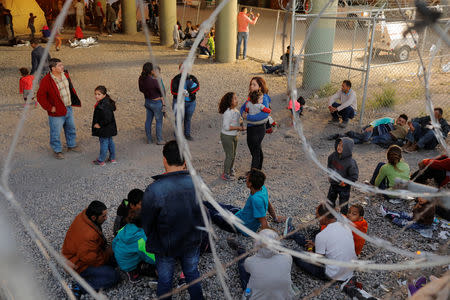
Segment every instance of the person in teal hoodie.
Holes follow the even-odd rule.
[[[142,276],[156,277],[155,258],[154,254],[146,252],[146,246],[147,237],[141,225],[140,217],[134,217],[132,221],[119,230],[117,235],[112,242],[112,248],[117,262],[121,270],[126,272],[131,283],[139,282]]]

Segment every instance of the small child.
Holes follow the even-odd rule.
[[[249,114],[250,115],[254,115],[260,113],[260,112],[271,113],[271,109],[264,106],[263,101],[263,94],[262,92],[258,90],[259,91],[254,91],[250,92],[249,97],[249,101],[246,102],[245,112]]]
[[[356,162],[352,157],[352,151],[354,143],[352,139],[345,137],[344,138],[335,140],[335,150],[328,158],[328,162],[327,167],[336,172],[344,178],[353,182],[357,181],[359,173],[358,167]],[[337,181],[331,177],[329,178],[330,186],[327,197],[336,208],[336,201],[339,195],[339,200],[340,212],[344,215],[346,215],[348,211],[348,203],[350,195],[351,186],[341,181]]]
[[[305,99],[301,96],[296,100],[295,105],[295,112],[297,112],[300,118],[301,115],[302,117],[303,108],[305,104]],[[287,107],[288,110],[292,110],[292,100],[291,98]],[[291,122],[291,127],[293,124],[293,116],[290,112]]]
[[[364,218],[364,209],[361,205],[357,204],[355,204],[350,207],[347,214],[347,217],[353,224],[358,230],[364,233],[367,233],[368,229],[368,224],[366,220]],[[352,232],[355,245],[355,252],[357,256],[359,256],[365,243],[365,240],[354,232]]]
[[[142,227],[140,215],[137,215],[130,217],[130,223],[126,224],[118,233],[112,242],[112,249],[119,268],[127,273],[129,281],[132,283],[136,283],[140,281],[142,276],[147,276],[156,277],[155,255],[146,251],[146,246],[147,237]]]
[[[391,211],[386,210],[383,206],[380,206],[380,212],[382,216],[388,218],[396,225],[403,227],[407,226],[412,229],[417,230],[430,229],[433,223],[435,214],[435,205],[424,198],[418,197],[416,201],[417,202],[412,211],[412,214],[403,211],[399,212]]]
[[[29,15],[28,24],[27,28],[29,28],[31,32],[31,36],[30,34],[31,39],[33,39],[35,34],[35,28],[34,24],[35,18],[38,16],[34,16],[33,13],[30,13]]]
[[[26,102],[29,96],[31,96],[30,99],[34,99],[33,95],[32,94],[32,88],[33,84],[34,76],[29,74],[29,70],[26,68],[20,68],[19,70],[22,76],[19,81],[19,90],[20,94],[23,94],[24,101]]]
[[[176,52],[178,49],[181,38],[180,33],[180,26],[178,21],[177,24],[174,25],[173,33],[174,49]]]
[[[112,137],[117,135],[117,130],[114,112],[116,109],[115,101],[113,101],[107,93],[106,87],[102,86],[96,87],[94,92],[97,102],[96,102],[93,116],[92,129],[92,136],[99,136],[100,148],[100,153],[98,158],[92,162],[96,165],[104,166],[107,153],[109,151],[110,155],[106,162],[116,163],[115,156],[115,145]]]
[[[119,230],[123,227],[128,223],[129,223],[128,216],[132,217],[136,212],[140,211],[143,197],[144,193],[141,189],[132,189],[128,194],[126,199],[123,199],[121,203],[117,209],[117,215],[114,221],[113,229],[113,233],[115,237]]]

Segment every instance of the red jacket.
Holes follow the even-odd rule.
[[[110,255],[108,251],[106,251],[107,243],[102,231],[86,216],[86,208],[76,217],[67,232],[62,249],[62,253],[73,265],[74,270],[81,274],[87,267],[92,266],[97,267],[103,265],[109,261]]]
[[[450,171],[450,158],[445,155],[443,155],[432,159],[424,159],[422,162],[426,165],[430,165],[429,168],[446,171],[447,175],[445,179],[440,184],[441,187],[445,185],[449,182],[450,182],[450,175],[449,177]]]
[[[23,94],[24,90],[32,90],[32,85],[34,78],[34,76],[32,75],[27,75],[23,77],[22,76],[19,82],[19,90],[20,94]]]
[[[67,110],[61,98],[58,88],[50,73],[43,77],[40,83],[39,89],[37,93],[37,100],[44,110],[45,109],[47,111],[49,116],[55,117],[66,116]],[[69,86],[71,95],[71,106],[81,107],[81,103],[78,97],[70,79],[69,75],[66,71],[64,74],[69,81]],[[53,105],[56,109],[55,113],[50,113]]]
[[[364,239],[358,235],[353,232],[352,231],[355,247],[355,251],[356,255],[359,255],[360,254],[365,243],[365,239]],[[368,225],[367,221],[363,218],[363,220],[355,222],[353,222],[353,225],[360,231],[367,234],[368,226]]]

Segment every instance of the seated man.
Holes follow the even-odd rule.
[[[271,73],[283,74],[288,71],[289,64],[289,60],[290,46],[287,46],[287,48],[286,53],[281,56],[280,59],[283,63],[276,65],[270,65],[262,64],[262,69],[265,74],[273,74]],[[295,61],[294,55],[293,57],[293,61]]]
[[[338,125],[342,128],[346,127],[349,119],[353,119],[355,115],[357,108],[357,100],[356,93],[351,89],[352,83],[348,80],[344,80],[342,84],[341,90],[335,93],[329,100],[328,104],[328,108],[332,116],[330,123],[339,123],[339,118],[342,118],[342,123]],[[336,102],[339,100],[341,103]]]
[[[352,138],[355,144],[361,144],[365,142],[371,142],[371,143],[386,147],[396,143],[399,140],[405,139],[408,129],[406,123],[408,119],[407,115],[401,114],[396,120],[388,117],[376,119],[367,126],[363,128],[362,132],[349,131],[344,134],[336,134],[329,136],[329,140],[335,139],[346,136]]]
[[[259,228],[264,229],[269,227],[266,217],[267,210],[277,224],[285,221],[285,217],[277,216],[268,198],[268,193],[266,188],[264,185],[265,175],[262,171],[253,168],[249,173],[247,177],[246,184],[250,190],[250,194],[243,209],[230,205],[220,204],[222,208],[231,212],[241,219],[244,225],[250,229],[256,232]],[[226,221],[214,207],[208,202],[204,201],[203,203],[209,211],[213,223],[222,229],[229,232],[236,233],[236,229]]]
[[[91,285],[93,289],[98,290],[112,287],[117,284],[120,278],[119,274],[112,265],[113,252],[102,232],[101,226],[107,218],[107,208],[104,203],[97,201],[92,201],[89,206],[76,217],[67,231],[62,250],[63,256],[73,264],[73,268]],[[79,298],[85,291],[81,286],[76,283],[72,287],[75,296]]]
[[[355,253],[355,248],[352,231],[336,220],[336,219],[322,203],[316,208],[316,216],[319,220],[321,227],[326,226],[321,232],[316,235],[315,242],[308,240],[307,242],[303,235],[297,232],[287,237],[296,241],[296,243],[303,247],[306,247],[308,251],[313,251],[315,247],[315,253],[322,255],[329,259],[337,260],[347,262],[358,259]],[[353,270],[348,268],[331,265],[318,265],[307,262],[294,256],[294,263],[301,269],[319,279],[326,280],[346,281],[353,276]],[[288,233],[295,230],[294,226],[289,226]]]
[[[438,141],[435,136],[431,122],[430,116],[424,116],[426,117],[416,118],[411,121],[413,122],[407,122],[410,128],[406,138],[408,142],[403,148],[405,152],[413,152],[419,149],[423,149],[432,150],[438,145]],[[442,108],[434,108],[434,115],[436,119],[440,125],[440,129],[444,138],[446,138],[449,131],[450,131],[450,127],[446,120],[443,117],[443,112]]]
[[[283,253],[266,248],[262,242],[256,241],[254,246],[258,249],[255,255],[240,259],[237,264],[242,288],[245,292],[249,288],[251,292],[251,299],[266,299],[277,300],[294,299],[294,293],[292,287],[291,272],[292,262],[292,258],[289,254]],[[246,249],[234,239],[228,238],[227,242],[231,249],[236,251],[237,257],[246,252]],[[259,232],[259,236],[273,240],[280,240],[278,235],[273,229],[264,229]]]

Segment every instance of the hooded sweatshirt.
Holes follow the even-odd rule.
[[[117,262],[119,266],[123,271],[128,272],[134,270],[141,261],[151,264],[155,264],[155,255],[147,252],[145,246],[147,238],[143,229],[136,226],[135,224],[129,223],[120,230],[112,243],[112,247]]]
[[[358,167],[356,161],[352,157],[352,152],[354,143],[353,140],[345,136],[344,138],[336,140],[335,146],[335,150],[328,158],[328,162],[327,167],[335,171],[345,178],[354,182],[357,181],[359,172]],[[342,154],[338,154],[336,150],[338,145],[341,140],[343,141],[343,149]],[[339,182],[331,178],[328,179],[332,185],[339,185]]]
[[[246,288],[251,288],[251,300],[280,300],[293,299],[294,295],[292,288],[291,274],[292,258],[290,255],[277,252],[264,247],[259,249],[255,255],[247,258],[244,263],[244,266],[247,272],[250,273],[250,278]],[[275,240],[279,237],[276,232],[270,229],[264,229],[258,235]],[[261,244],[258,240],[254,246],[260,246]]]

